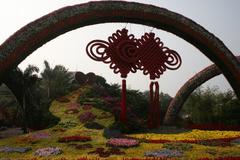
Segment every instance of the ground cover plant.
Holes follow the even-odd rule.
[[[78,98],[88,90],[90,86],[84,86],[63,97],[69,100],[65,102],[54,100],[49,109],[52,114],[60,119],[57,125],[50,128],[0,140],[0,160],[13,160],[17,159],[26,160],[94,160],[108,159],[113,160],[126,160],[177,159],[195,159],[199,160],[216,159],[240,159],[240,131],[235,131],[206,130],[192,129],[182,129],[174,127],[168,127],[162,126],[157,130],[152,130],[131,134],[124,134],[116,128],[111,128],[115,121],[114,113],[107,111],[104,107],[93,106],[84,108],[85,102],[81,101],[81,105]],[[78,112],[71,114],[65,112],[70,109],[77,109]],[[87,102],[89,97],[85,97]],[[90,94],[92,98],[95,95]],[[105,99],[111,99],[109,96]]]

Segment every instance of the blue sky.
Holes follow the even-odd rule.
[[[47,43],[22,62],[19,67],[23,69],[29,64],[37,65],[41,69],[43,69],[43,61],[46,60],[53,66],[57,64],[61,64],[65,66],[71,71],[81,70],[85,73],[90,72],[94,72],[106,78],[109,83],[121,83],[120,75],[114,75],[107,65],[102,63],[96,62],[92,60],[86,55],[85,50],[87,43],[94,39],[101,39],[106,40],[113,32],[126,26],[126,23],[107,23],[96,25],[88,26],[66,33]],[[240,0],[230,0],[232,1],[222,0],[201,1],[193,0],[135,0],[135,2],[147,3],[162,7],[181,14],[195,21],[222,40],[229,49],[236,55],[240,55],[240,47],[239,43],[240,31],[240,23],[239,19],[240,13]],[[10,36],[19,29],[28,23],[48,13],[65,6],[89,2],[84,0],[43,0],[39,1],[25,0],[9,0],[7,1],[2,1],[0,7],[1,30],[0,35],[0,43],[2,43]],[[182,58],[183,63],[180,69],[176,71],[167,71],[159,78],[160,90],[173,96],[184,83],[195,74],[212,63],[197,49],[180,38],[170,33],[160,30],[154,29],[153,31],[163,41],[165,45],[179,53]],[[143,75],[141,71],[135,74],[129,74],[127,81],[127,88],[144,90],[148,89],[149,81],[149,77]],[[127,29],[138,38],[145,33],[153,29],[147,26],[132,24],[128,24]],[[231,88],[223,76],[219,76],[203,85],[217,86],[223,90],[227,90]]]

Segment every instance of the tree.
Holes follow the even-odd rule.
[[[91,72],[90,72],[86,74],[86,83],[91,85],[92,84],[96,83],[96,77],[95,73]]]
[[[49,100],[51,100],[60,96],[62,96],[68,92],[71,87],[71,82],[72,78],[71,74],[65,67],[61,65],[57,65],[52,69],[47,61],[44,61],[45,68],[43,72],[41,73],[42,79],[42,86],[47,92],[47,96]]]
[[[79,85],[86,83],[86,79],[87,79],[86,75],[82,72],[79,71],[75,73],[75,80],[79,83],[77,84],[81,84]]]
[[[40,71],[39,70],[36,66],[31,65],[27,65],[29,66],[23,71],[21,69],[17,68],[16,68],[9,72],[7,76],[8,78],[11,82],[9,82],[11,89],[12,90],[17,90],[16,95],[15,95],[18,100],[19,103],[21,108],[23,124],[23,130],[25,133],[27,132],[29,115],[28,111],[30,107],[30,105],[34,104],[35,98],[32,93],[32,90],[37,86],[35,86],[38,79],[38,75],[36,74]]]
[[[50,96],[51,90],[49,89],[51,89],[53,77],[53,70],[50,66],[48,62],[45,60],[44,62],[45,68],[43,72],[41,74],[43,80],[43,84],[42,82],[44,89],[45,87],[47,91],[47,95],[48,99],[50,99],[51,95]]]
[[[181,113],[183,115],[188,115],[189,120],[195,124],[215,124],[236,125],[240,123],[239,114],[240,110],[239,106],[240,102],[234,94],[234,92],[230,91],[224,93],[218,91],[218,89],[214,88],[209,88],[205,89],[199,88],[195,91],[194,91],[184,105],[182,110]]]
[[[184,104],[193,91],[207,81],[212,78],[221,74],[222,73],[220,69],[215,65],[214,64],[207,67],[196,74],[191,78],[180,88],[175,96],[172,100],[169,106],[164,119],[164,124],[174,124],[176,120],[178,115],[182,108]],[[238,61],[240,61],[240,56],[237,56]]]

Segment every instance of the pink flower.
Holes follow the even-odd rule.
[[[58,142],[64,142],[62,143],[66,142],[79,141],[83,142],[90,141],[91,141],[91,137],[87,136],[65,136],[67,137],[62,137],[58,139]]]
[[[139,144],[139,142],[138,141],[134,139],[124,138],[111,138],[111,139],[107,141],[107,145],[114,147],[131,147],[138,146]]]

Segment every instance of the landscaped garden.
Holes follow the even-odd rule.
[[[240,160],[240,76],[240,58],[223,43],[226,39],[221,40],[210,31],[201,26],[201,18],[191,13],[191,17],[199,20],[196,22],[178,13],[159,7],[160,3],[156,2],[157,6],[144,3],[119,1],[99,1],[64,7],[31,22],[17,31],[1,44],[0,49],[0,160],[121,160],[186,160],[190,159],[203,160]],[[93,35],[95,37],[84,47],[84,52],[93,60],[107,64],[112,69],[114,74],[119,74],[122,79],[122,84],[109,84],[105,78],[92,72],[90,66],[83,64],[89,74],[78,71],[71,72],[62,65],[52,66],[44,59],[44,69],[41,73],[36,65],[28,65],[23,71],[20,63],[36,50],[48,42],[65,33],[85,26],[96,27],[95,24],[104,23],[114,29],[112,22],[126,23],[124,28],[116,30],[106,38],[98,38],[98,34],[91,31],[89,35],[81,35],[81,45]],[[191,44],[200,51],[214,63],[195,74],[196,70],[206,62],[202,59],[189,57],[190,50],[179,50],[186,44],[176,41],[172,44],[164,41],[165,37],[159,34],[159,29],[170,33]],[[233,90],[223,91],[201,85],[220,74],[224,75]],[[148,83],[149,88],[144,91],[130,89],[132,83],[127,83],[128,74],[139,72],[149,77],[149,81],[135,79],[140,85]],[[195,69],[190,71],[195,75],[188,79],[176,93],[174,97],[161,91],[166,91],[163,87],[172,88],[177,79],[187,79],[185,74],[193,65]],[[176,70],[183,66],[182,71],[160,85],[159,79],[166,70]],[[140,38],[138,29],[132,29],[131,23],[143,25],[144,32]],[[220,3],[215,6],[227,5],[233,12],[236,3]],[[216,8],[208,10],[215,13],[220,17],[223,10]],[[213,17],[202,14],[204,22],[212,22]],[[208,13],[207,5],[199,3],[197,9],[205,8],[204,12]],[[234,17],[231,12],[224,12],[224,17]],[[229,35],[229,31],[219,30],[222,35]],[[59,50],[54,58],[55,62],[62,51]],[[188,8],[182,9],[178,4],[179,9],[188,13]],[[192,63],[188,66],[181,65],[187,61]],[[64,46],[63,51],[72,52]],[[72,57],[71,55],[64,55],[64,59]],[[236,31],[230,30],[237,36],[238,27]],[[175,51],[174,43],[178,44]],[[187,1],[184,6],[190,6]],[[221,19],[223,24],[227,19]],[[25,9],[19,6],[14,3],[18,8]],[[97,28],[98,33],[103,32]],[[21,18],[26,16],[21,13]],[[78,53],[83,52],[77,49]],[[14,24],[10,26],[19,26]]]
[[[124,133],[117,129],[112,127],[115,121],[114,115],[101,105],[106,105],[111,98],[109,97],[104,99],[86,97],[88,96],[92,97],[91,94],[86,94],[91,87],[89,86],[83,86],[78,89],[65,96],[53,101],[49,109],[52,114],[60,118],[58,124],[50,128],[42,130],[30,132],[30,133],[3,139],[0,140],[0,160],[17,159],[30,159],[34,160],[43,159],[49,160],[54,159],[58,160],[77,159],[81,160],[90,159],[130,159],[134,160],[141,159],[198,159],[204,160],[209,159],[240,159],[240,131],[225,131],[213,130],[215,131],[192,129],[187,129],[163,126],[157,129],[133,133]]]

